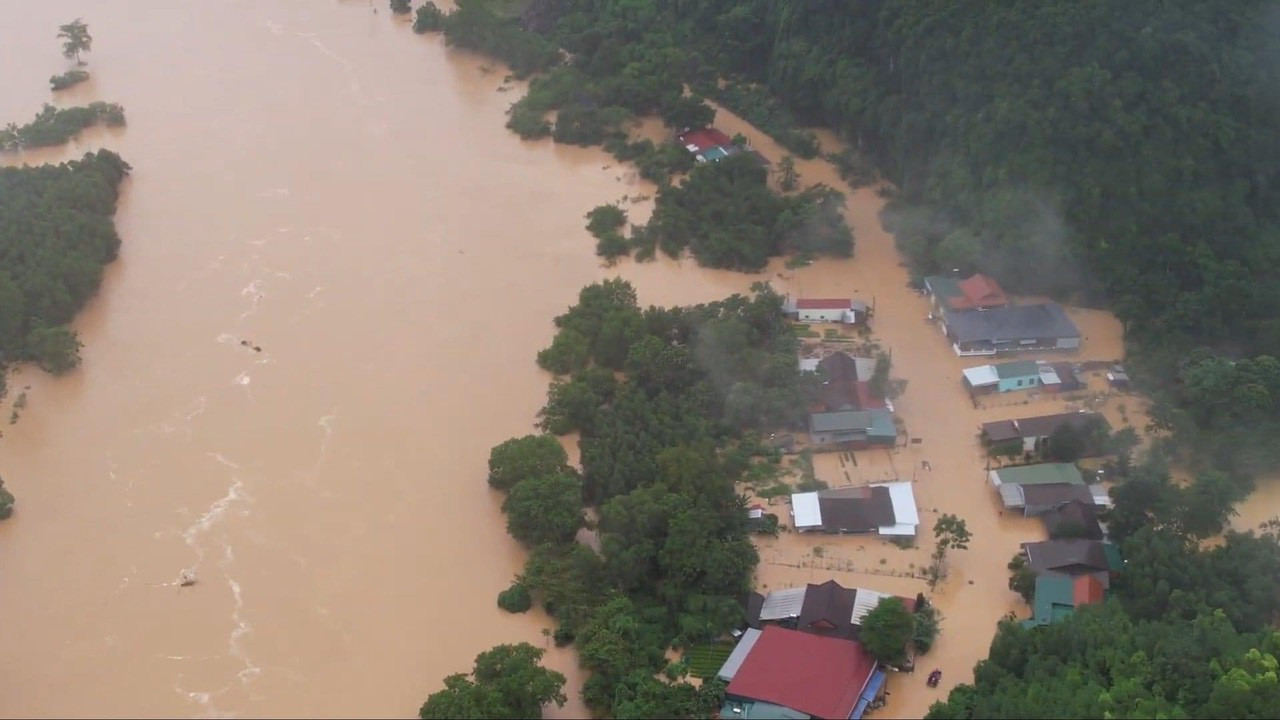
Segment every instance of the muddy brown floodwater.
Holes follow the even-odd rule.
[[[932,518],[949,511],[966,519],[975,537],[934,597],[944,615],[943,634],[925,663],[945,669],[942,689],[926,690],[923,675],[894,677],[886,716],[918,717],[985,654],[996,620],[1009,610],[1027,611],[1006,587],[1005,563],[1021,542],[1044,537],[1038,523],[999,517],[975,437],[981,421],[1063,409],[1061,399],[974,408],[959,386],[961,362],[930,324],[878,214],[883,203],[870,188],[849,194],[848,215],[857,236],[856,258],[787,271],[779,261],[758,275],[701,270],[688,260],[600,267],[582,223],[586,209],[627,196],[634,221],[647,217],[654,188],[600,152],[522,142],[503,128],[503,113],[518,91],[495,63],[445,49],[366,1],[171,3],[50,0],[0,4],[0,122],[28,120],[50,97],[45,79],[67,68],[55,38],[57,25],[83,16],[94,34],[93,80],[57,97],[62,105],[102,99],[125,105],[128,129],[90,132],[68,147],[2,160],[48,163],[105,146],[133,164],[116,221],[125,244],[98,297],[76,321],[85,343],[83,369],[56,381],[30,369],[10,379],[14,396],[27,387],[28,406],[0,440],[0,471],[19,500],[14,518],[0,525],[0,714],[8,716],[404,716],[481,651],[500,642],[545,643],[546,616],[502,614],[494,598],[524,562],[483,479],[490,446],[530,430],[548,381],[532,360],[581,286],[611,275],[632,280],[644,304],[713,301],[762,279],[791,294],[854,296],[876,301],[875,332],[909,385],[897,408],[917,446],[862,458],[854,480],[915,479],[922,518],[920,548],[906,550],[860,538],[783,537],[762,543],[758,584],[771,588],[829,579],[911,595],[926,585],[908,574],[928,558]],[[1121,355],[1120,324],[1103,312],[1071,311],[1086,335],[1082,359],[1115,359]],[[570,676],[569,704],[547,716],[583,716],[575,657],[551,647],[547,663]],[[1103,406],[1114,424],[1143,425],[1141,400],[1114,397]],[[717,125],[745,134],[774,161],[785,153],[752,127],[722,111]],[[799,161],[802,182],[843,186],[828,165]],[[841,485],[839,461],[828,455],[817,460],[819,477]],[[196,568],[200,584],[181,590],[173,583],[184,568]]]

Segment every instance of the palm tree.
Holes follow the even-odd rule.
[[[65,57],[70,58],[74,57],[79,65],[85,64],[80,58],[80,51],[91,51],[92,40],[86,24],[78,18],[72,22],[59,27],[58,38],[63,39],[63,52]]]

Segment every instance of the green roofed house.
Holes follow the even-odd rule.
[[[1032,618],[1023,621],[1023,627],[1036,627],[1048,625],[1061,620],[1070,615],[1077,607],[1104,602],[1107,593],[1106,587],[1097,575],[1079,575],[1074,577],[1052,572],[1044,572],[1036,578]]]
[[[1039,364],[1035,361],[1023,360],[996,364],[994,368],[998,381],[998,391],[1005,392],[1021,389],[1028,389],[1036,387],[1039,383]]]
[[[1027,485],[1060,484],[1085,485],[1084,480],[1078,468],[1072,463],[1044,463],[1038,464],[1008,467],[991,470],[988,475],[991,486],[997,489],[1006,484]]]
[[[1049,364],[1030,360],[1023,360],[966,368],[963,372],[964,383],[970,392],[982,393],[991,392],[1006,392],[1033,389],[1040,385],[1042,368]]]
[[[809,423],[810,441],[813,445],[824,446],[836,445],[858,450],[876,446],[893,447],[896,442],[896,428],[891,410],[880,408],[866,410],[852,410],[811,413]]]

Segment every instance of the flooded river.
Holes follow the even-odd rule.
[[[579,288],[603,276],[583,227],[583,212],[618,193],[620,184],[596,153],[521,142],[502,126],[510,96],[494,91],[502,78],[389,17],[384,1],[317,2],[0,2],[0,122],[26,122],[50,97],[47,78],[67,68],[56,37],[58,25],[83,16],[96,42],[87,57],[94,81],[57,97],[65,105],[100,99],[124,104],[130,125],[121,132],[90,133],[67,150],[27,154],[28,162],[54,160],[107,146],[133,165],[116,220],[124,245],[97,298],[76,322],[85,343],[83,370],[56,382],[31,369],[11,378],[12,396],[31,386],[20,422],[0,428],[0,471],[19,502],[14,518],[0,525],[0,713],[10,716],[143,715],[407,716],[452,672],[465,672],[476,653],[500,642],[544,642],[545,617],[500,613],[494,598],[523,563],[484,479],[488,449],[502,439],[529,431],[547,384],[532,357],[553,335],[550,319],[573,301]],[[194,565],[201,583],[186,589],[165,585]],[[574,678],[575,660],[565,651],[549,662]],[[562,713],[582,714],[576,697]]]

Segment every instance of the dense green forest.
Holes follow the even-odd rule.
[[[540,420],[547,434],[514,438],[492,449],[489,485],[507,494],[503,506],[511,535],[531,549],[526,568],[498,601],[507,610],[524,611],[533,598],[556,619],[555,643],[574,644],[589,675],[582,696],[593,712],[618,718],[707,717],[721,705],[723,686],[711,681],[698,688],[682,679],[688,669],[665,662],[665,649],[718,638],[744,621],[743,604],[759,556],[749,538],[744,500],[734,488],[754,464],[779,462],[778,453],[758,447],[750,430],[799,426],[808,400],[816,396],[816,380],[802,378],[795,365],[796,338],[781,309],[781,297],[759,284],[750,295],[692,307],[640,309],[633,287],[619,279],[584,287],[577,304],[556,319],[558,331],[551,346],[538,355],[539,364],[557,374]],[[587,524],[584,507],[596,508],[600,553],[574,539]],[[557,435],[580,432],[581,472],[571,467]]]
[[[1063,621],[1028,630],[1012,619],[1001,624],[986,659],[976,665],[974,682],[955,687],[946,702],[935,704],[928,718],[1110,717],[1115,718],[1274,718],[1280,710],[1280,682],[1276,681],[1280,650],[1280,524],[1268,523],[1261,534],[1228,532],[1222,542],[1204,547],[1200,542],[1221,532],[1239,495],[1232,479],[1221,473],[1205,473],[1186,486],[1174,484],[1158,456],[1134,470],[1131,478],[1113,491],[1114,506],[1108,514],[1110,535],[1121,544],[1125,567],[1113,584],[1113,596],[1105,605],[1082,608]]]
[[[831,126],[853,146],[839,157],[841,169],[863,178],[872,163],[897,189],[884,218],[919,276],[940,269],[983,270],[1014,292],[1051,295],[1112,308],[1126,324],[1135,379],[1164,403],[1162,428],[1181,430],[1192,457],[1230,462],[1235,470],[1255,470],[1280,463],[1280,446],[1264,441],[1280,430],[1280,412],[1272,397],[1260,399],[1225,441],[1181,382],[1186,354],[1203,347],[1228,360],[1280,356],[1280,277],[1274,269],[1280,256],[1280,92],[1280,8],[1263,0],[1212,0],[1197,2],[1071,0],[1007,3],[956,2],[952,0],[651,0],[462,0],[447,18],[431,5],[420,11],[418,30],[444,29],[451,43],[496,55],[522,75],[539,73],[528,96],[513,107],[511,126],[525,135],[554,134],[567,141],[602,142],[632,115],[660,114],[674,127],[690,113],[682,82],[738,112],[805,157],[817,151],[799,124]],[[558,109],[555,127],[544,117]]]
[[[47,103],[31,122],[22,126],[11,123],[0,131],[0,151],[14,151],[19,149],[53,146],[64,144],[88,127],[99,125],[118,127],[125,125],[124,111],[120,105],[106,102],[93,102],[86,106],[79,106],[59,109]]]
[[[113,223],[119,186],[130,168],[117,154],[103,150],[64,164],[0,168],[0,389],[3,389],[3,366],[12,361],[32,361],[52,372],[68,371],[78,363],[79,342],[67,324],[99,287],[103,266],[115,258],[121,242]]]

